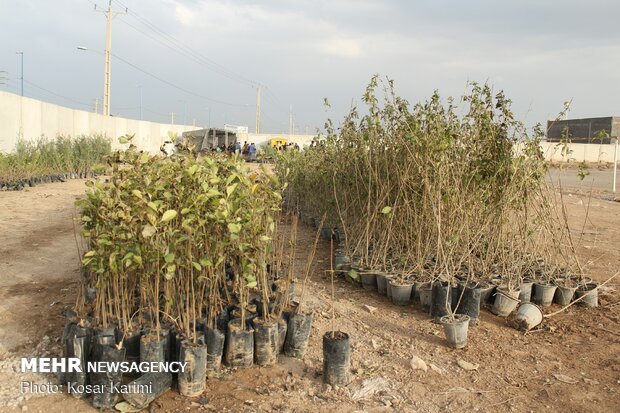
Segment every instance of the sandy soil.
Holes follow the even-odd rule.
[[[432,323],[418,305],[403,307],[394,306],[384,297],[365,291],[342,280],[336,281],[335,326],[350,334],[352,342],[352,384],[346,388],[333,388],[322,384],[322,334],[331,329],[330,281],[325,272],[329,267],[329,243],[322,242],[309,288],[309,305],[316,310],[309,350],[302,361],[282,357],[276,366],[224,372],[219,379],[210,379],[203,399],[188,400],[171,391],[150,406],[151,412],[178,411],[343,411],[465,412],[476,411],[513,412],[607,412],[616,411],[620,400],[620,304],[617,279],[602,291],[599,308],[590,309],[574,306],[564,313],[545,322],[543,329],[525,335],[509,327],[505,320],[483,310],[480,325],[470,330],[468,347],[460,351],[446,347],[441,326]],[[28,380],[43,383],[55,380],[51,376],[18,374],[19,357],[58,353],[65,309],[71,306],[75,298],[79,263],[73,227],[74,201],[84,190],[83,181],[77,180],[64,183],[48,184],[18,192],[0,192],[0,275],[0,411],[77,412],[95,411],[88,402],[65,395],[23,395],[19,393],[19,381]],[[581,238],[578,252],[591,277],[602,282],[620,268],[620,204],[596,197],[589,200],[578,190],[565,189],[564,195],[576,239]],[[310,244],[314,235],[311,228],[303,227],[300,231],[301,243]],[[414,355],[427,362],[428,371],[412,369],[411,360]],[[467,371],[457,365],[459,359],[478,364],[477,370]],[[581,231],[589,204],[588,221]],[[372,313],[365,309],[365,304],[376,308]],[[306,251],[299,251],[299,259],[303,261]]]

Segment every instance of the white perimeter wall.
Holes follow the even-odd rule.
[[[568,145],[569,153],[563,156],[562,151],[562,146],[555,142],[541,142],[541,148],[547,160],[558,162],[601,162],[614,162],[615,143],[609,144],[592,144],[572,143]],[[620,149],[618,155],[620,159]]]
[[[0,151],[7,152],[13,151],[19,138],[22,137],[27,140],[33,140],[41,137],[54,138],[58,135],[69,135],[73,137],[81,135],[101,134],[110,138],[114,149],[122,147],[118,142],[118,137],[128,134],[136,134],[132,142],[141,150],[157,153],[170,132],[175,133],[180,136],[182,132],[197,129],[193,126],[164,124],[116,117],[108,117],[95,113],[72,109],[29,98],[6,92],[0,91]]]
[[[69,135],[74,137],[81,135],[101,134],[110,138],[114,149],[119,148],[118,137],[128,134],[135,134],[133,142],[139,149],[157,153],[170,132],[180,135],[185,131],[200,129],[192,126],[164,124],[114,117],[108,117],[90,112],[72,109],[6,92],[0,91],[0,151],[7,152],[13,151],[20,136],[28,140],[36,139],[40,137],[54,138],[58,135]],[[547,160],[559,162],[563,161],[576,162],[613,162],[615,144],[569,144],[570,152],[567,156],[563,156],[561,147],[556,143],[542,142],[541,147]],[[238,140],[253,142],[259,147],[267,143],[272,139],[281,138],[298,144],[302,148],[310,144],[315,135],[261,134],[240,134]]]

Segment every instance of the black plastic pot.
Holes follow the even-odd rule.
[[[115,328],[95,328],[93,338],[92,359],[96,361],[101,361],[103,348],[107,346],[114,346],[116,343],[116,337]]]
[[[241,320],[231,320],[229,323],[226,338],[225,360],[230,367],[243,368],[247,368],[251,367],[253,363],[254,341],[254,337],[253,330],[246,325],[246,329],[241,329]]]
[[[216,328],[205,327],[205,341],[207,348],[207,371],[219,371],[221,364],[225,341],[225,334]]]
[[[122,346],[125,351],[125,356],[128,361],[139,361],[140,357],[140,338],[142,333],[141,329],[135,329],[135,330],[121,334],[120,337],[122,341]]]
[[[323,381],[333,386],[345,386],[349,383],[350,353],[350,339],[347,333],[339,332],[327,332],[323,337]]]
[[[531,300],[532,292],[534,283],[531,281],[523,281],[520,286],[520,293],[518,298],[521,303],[529,303]]]
[[[388,281],[385,275],[381,274],[377,274],[376,277],[377,291],[380,293],[378,294],[387,295],[387,283]]]
[[[422,307],[422,309],[428,312],[430,312],[431,305],[432,301],[432,286],[428,283],[424,283],[421,287],[419,291],[419,295],[420,303]]]
[[[74,384],[76,391],[70,393],[76,398],[82,398],[88,395],[84,392],[80,391],[81,389],[85,389],[84,385],[88,384],[87,363],[89,359],[89,347],[90,341],[88,336],[80,336],[72,339],[73,345],[73,352],[72,357],[79,360],[80,372],[74,372],[70,374],[68,381]]]
[[[448,306],[451,306],[451,296],[450,298],[451,288],[447,282],[435,281],[432,286],[430,313],[431,317],[435,323],[440,323],[442,317],[450,313]]]
[[[62,335],[61,339],[62,357],[67,358],[72,356],[72,351],[73,345],[72,341],[75,336],[76,322],[73,313],[72,315],[68,315]],[[68,379],[68,374],[64,372],[58,372],[57,377],[59,384],[63,385],[67,383]],[[71,344],[68,343],[71,341]]]
[[[456,349],[464,348],[467,343],[467,335],[469,323],[469,316],[461,314],[457,314],[453,316],[449,315],[441,317],[440,321],[443,326],[447,341],[449,346]]]
[[[146,334],[140,337],[140,362],[166,362],[166,345],[167,337],[164,338],[153,333],[149,334]]]
[[[230,315],[228,309],[224,309],[221,313],[217,315],[216,320],[216,324],[217,328],[221,331],[226,331],[228,327],[228,324],[230,320]]]
[[[377,290],[377,279],[376,274],[372,273],[361,272],[360,274],[362,286],[365,290],[373,291]]]
[[[497,286],[493,284],[489,283],[485,283],[485,284],[480,286],[481,294],[481,306],[490,305],[494,304],[495,297],[495,293]]]
[[[202,340],[202,335],[196,344],[189,340],[185,340],[181,343],[180,356],[179,362],[186,363],[184,370],[178,373],[178,385],[180,394],[189,397],[196,397],[203,393],[206,387],[207,359],[207,346]]]
[[[113,408],[117,401],[119,396],[114,389],[121,383],[122,377],[122,373],[119,369],[115,371],[112,370],[95,374],[95,380],[101,387],[102,392],[96,392],[93,397],[93,406],[97,408],[104,408],[109,409]],[[97,361],[112,362],[120,363],[124,361],[126,352],[124,348],[118,349],[114,346],[105,345],[100,350],[100,359]]]
[[[575,299],[579,298],[585,295],[586,297],[580,300],[580,304],[589,307],[598,307],[598,284],[594,283],[589,283],[577,289],[575,293]]]
[[[549,306],[552,304],[555,293],[557,286],[553,284],[549,283],[544,283],[540,282],[534,284],[534,293],[533,302],[541,306]]]
[[[277,360],[279,338],[278,327],[278,322],[270,320],[266,321],[262,318],[258,318],[253,321],[254,333],[254,360],[257,365],[264,366],[275,364]]]
[[[480,311],[480,306],[481,292],[480,288],[474,285],[459,284],[457,300],[460,298],[460,303],[456,311],[457,313],[469,316],[469,326],[475,326],[478,322]]]
[[[400,283],[390,279],[390,284],[392,303],[396,305],[404,306],[409,304],[411,299],[413,284],[411,283]]]
[[[75,384],[77,389],[84,385],[88,384],[87,363],[90,359],[91,355],[92,329],[88,327],[83,327],[78,324],[72,324],[69,329],[68,336],[66,340],[65,357],[78,358],[81,372],[70,372],[65,375],[66,382]],[[73,397],[80,398],[86,396],[86,393],[77,392],[72,392]]]
[[[147,373],[132,381],[128,386],[130,391],[126,393],[123,393],[123,398],[134,407],[141,409],[145,408],[153,401],[169,390],[172,384],[172,374],[163,372],[159,372],[155,373]],[[137,391],[141,389],[149,389],[149,392],[143,391]]]
[[[560,305],[564,306],[570,304],[574,296],[577,287],[567,287],[562,285],[558,285],[554,295],[553,302]]]
[[[284,348],[284,354],[289,357],[302,358],[307,348],[313,319],[313,314],[304,314],[295,312],[289,316],[287,329],[287,333]]]
[[[278,353],[282,353],[284,349],[284,345],[286,338],[288,326],[288,322],[287,319],[281,318],[278,322]]]

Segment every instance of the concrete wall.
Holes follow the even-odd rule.
[[[115,149],[121,146],[118,142],[118,137],[128,134],[136,134],[132,142],[139,148],[156,154],[170,132],[180,135],[184,131],[199,129],[193,126],[164,124],[114,117],[107,117],[94,113],[72,109],[29,98],[6,92],[0,91],[0,151],[7,152],[13,151],[19,137],[29,140],[36,139],[41,137],[54,138],[58,135],[68,135],[73,136],[97,134],[101,134],[110,138]]]
[[[580,162],[584,161],[593,163],[600,162],[614,162],[614,152],[616,147],[615,143],[609,144],[595,144],[573,143],[569,144],[569,153],[565,156],[562,155],[562,145],[555,142],[541,142],[541,147],[547,160],[558,162]],[[620,149],[618,155],[620,158]]]

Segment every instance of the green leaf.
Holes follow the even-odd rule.
[[[237,223],[229,223],[228,226],[229,231],[233,234],[237,234],[240,232],[241,228],[241,224]]]
[[[178,211],[170,209],[172,210],[167,210],[163,215],[161,219],[162,224],[163,223],[168,222],[175,218],[177,216],[177,212]]]
[[[198,169],[198,165],[196,163],[188,168],[188,173],[191,177],[192,176],[196,173]]]
[[[145,238],[149,238],[155,234],[156,232],[156,228],[149,224],[146,224],[143,229],[142,232],[142,236]]]
[[[181,214],[184,215],[192,211],[191,210],[190,208],[184,208],[181,210]]]
[[[176,256],[172,253],[170,253],[164,256],[165,263],[172,263],[174,261],[175,257]]]
[[[131,191],[134,196],[140,199],[142,199],[142,195],[141,191],[140,191],[136,189],[135,189]]]
[[[84,256],[85,258],[90,257],[94,257],[96,255],[96,251],[95,250],[91,250],[84,254]]]
[[[384,207],[381,211],[382,214],[390,214],[392,211],[392,207],[388,206]]]
[[[226,188],[226,192],[228,197],[234,192],[238,185],[238,183],[234,183]]]
[[[351,279],[356,280],[359,278],[359,275],[357,271],[353,269],[352,269],[348,271],[348,275]]]
[[[192,265],[196,270],[201,271],[202,269],[201,265],[197,262],[192,262]]]
[[[257,282],[255,279],[254,281],[248,282],[247,287],[249,288],[253,288],[257,286]]]

